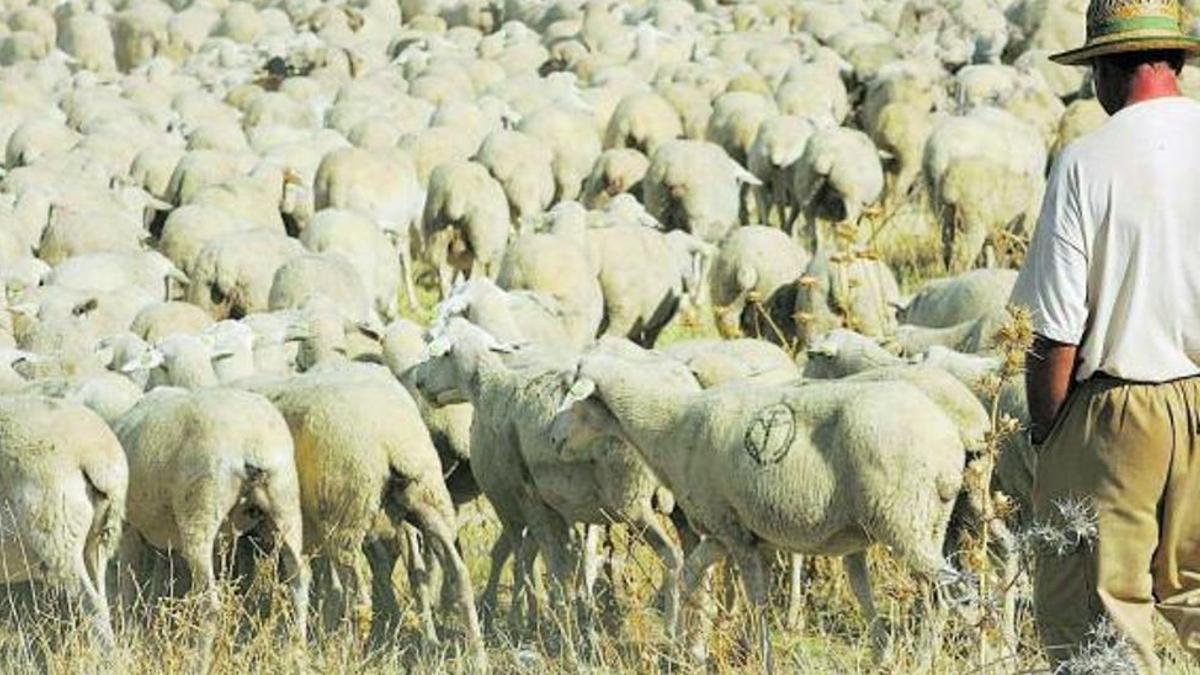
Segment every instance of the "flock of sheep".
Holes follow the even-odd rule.
[[[305,636],[310,595],[350,620],[367,621],[402,557],[432,641],[437,593],[458,617],[472,658],[485,663],[484,636],[495,619],[502,568],[512,560],[512,620],[539,609],[538,558],[549,575],[553,612],[589,606],[602,528],[628,526],[652,546],[664,569],[659,607],[669,636],[684,626],[685,606],[704,604],[711,565],[731,559],[756,605],[769,603],[765,552],[842,556],[863,613],[876,618],[863,551],[881,542],[924,583],[946,587],[960,576],[944,553],[967,462],[991,427],[982,385],[1002,364],[990,350],[1040,201],[1047,165],[1062,146],[1104,121],[1081,70],[1050,64],[1047,54],[1082,42],[1084,0],[346,0],[6,0],[0,34],[0,452],[0,581],[42,581],[80,600],[100,640],[111,640],[109,563],[118,559],[144,583],[168,550],[184,562],[192,593],[216,605],[216,551],[236,535],[276,544],[298,637]],[[457,509],[483,495],[501,525],[486,586],[477,597],[456,542]],[[1015,436],[1003,451],[992,486],[1024,504],[1031,489],[1029,449]],[[722,337],[653,347],[666,326],[711,316]],[[895,271],[916,261],[944,273],[903,298]],[[1017,383],[1002,392],[1001,410],[1021,420],[1025,397]],[[429,326],[402,317],[428,316],[419,298],[439,297]]]

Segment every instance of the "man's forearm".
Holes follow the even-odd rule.
[[[1037,335],[1026,365],[1026,385],[1030,418],[1030,434],[1034,442],[1039,444],[1045,440],[1067,400],[1071,390],[1078,346],[1058,343]]]

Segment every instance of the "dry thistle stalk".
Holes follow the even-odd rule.
[[[1033,341],[1033,331],[1029,313],[1021,309],[1013,309],[1011,320],[999,329],[993,339],[993,346],[1001,357],[1001,366],[996,373],[986,378],[981,385],[989,404],[990,427],[985,436],[982,449],[969,458],[964,474],[964,487],[971,513],[971,528],[963,539],[962,557],[973,576],[980,608],[1006,606],[1011,603],[996,602],[1001,596],[1010,594],[1012,589],[1011,568],[996,567],[992,555],[993,546],[997,545],[1012,552],[1017,546],[1005,520],[1016,510],[1009,496],[992,492],[993,476],[999,455],[1009,439],[1021,432],[1021,423],[1002,412],[1000,407],[1002,392],[1011,382],[1023,376],[1025,356]],[[977,627],[978,631],[977,653],[981,664],[990,662],[995,629],[999,625],[1007,631],[1012,628],[990,616],[995,612],[986,612]]]

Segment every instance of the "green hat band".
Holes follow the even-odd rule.
[[[1123,19],[1115,18],[1089,27],[1088,32],[1089,37],[1098,37],[1136,31],[1159,30],[1170,31],[1175,34],[1179,33],[1181,29],[1178,17],[1162,16],[1141,16]]]

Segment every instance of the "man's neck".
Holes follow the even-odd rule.
[[[1169,69],[1144,67],[1138,71],[1131,84],[1129,95],[1126,102],[1126,107],[1139,103],[1159,98],[1180,96],[1181,94],[1175,72]]]

